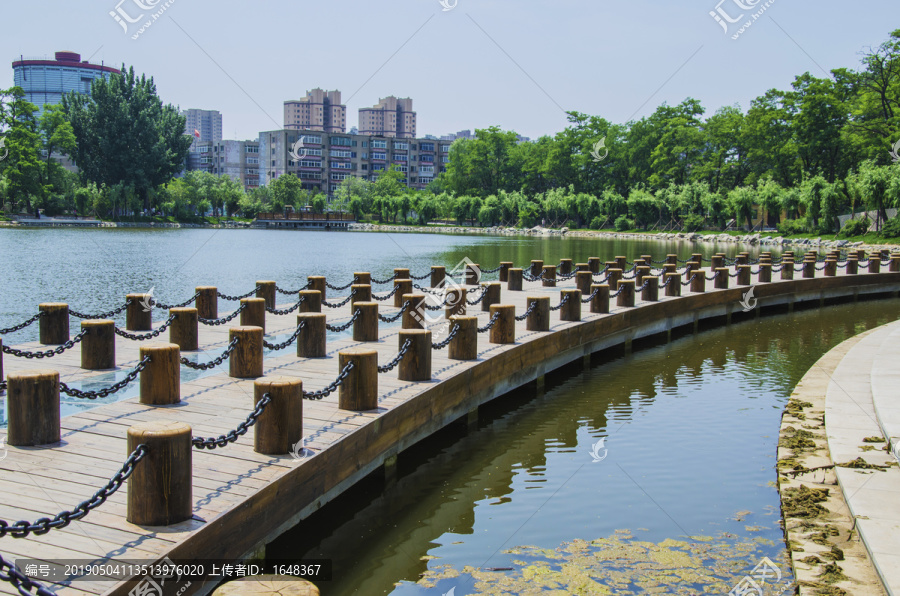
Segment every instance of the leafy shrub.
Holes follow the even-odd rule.
[[[624,215],[620,215],[615,221],[615,227],[616,231],[620,232],[628,230],[634,229],[635,225],[635,222]]]
[[[881,231],[881,235],[885,237],[892,238],[900,236],[900,217],[895,217],[888,220],[883,226]]]
[[[852,219],[847,222],[838,234],[838,237],[844,238],[863,235],[867,232],[871,222],[866,218],[862,218],[858,219]]]
[[[605,218],[598,217],[594,217],[590,223],[590,228],[595,230],[599,230],[605,222]]]
[[[805,234],[807,230],[807,223],[804,217],[800,219],[785,219],[776,226],[781,235]]]
[[[692,214],[685,217],[684,222],[684,231],[689,232],[696,232],[704,228],[706,222],[704,217],[700,215],[696,214]]]

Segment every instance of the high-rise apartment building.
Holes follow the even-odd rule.
[[[222,141],[222,114],[216,110],[189,109],[181,112],[186,119],[184,133],[192,138],[193,142],[189,150],[187,170],[201,170],[212,172],[213,163],[211,154],[215,146]]]
[[[413,103],[411,98],[399,98],[391,96],[382,99],[373,107],[359,109],[359,131],[361,135],[372,135],[396,138],[405,138],[414,139],[416,135],[416,114],[413,110]]]
[[[40,115],[45,105],[61,104],[63,94],[71,92],[90,94],[92,80],[103,77],[108,79],[111,74],[120,73],[118,69],[81,60],[80,54],[67,51],[55,52],[53,61],[47,58],[21,59],[12,63],[14,78],[14,85],[22,88],[25,92],[25,99],[38,107]]]
[[[246,191],[259,187],[259,141],[224,140],[211,146],[207,161],[211,167],[208,171],[217,175],[226,175],[241,183]]]
[[[333,133],[342,133],[346,131],[346,106],[341,103],[341,92],[337,90],[327,91],[317,88],[307,92],[307,96],[298,100],[284,101],[284,128],[290,130],[308,130]]]

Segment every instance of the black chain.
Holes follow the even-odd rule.
[[[322,300],[323,305],[329,308],[339,308],[345,305],[356,295],[357,291],[358,290],[354,289],[349,296],[339,303],[332,304]]]
[[[740,275],[740,271],[737,271],[733,274],[729,274],[728,273],[729,277],[734,278],[738,277]]]
[[[217,291],[217,296],[225,300],[232,301],[237,301],[242,299],[247,298],[256,293],[260,288],[260,286],[258,286],[246,294],[239,296],[229,296]]]
[[[46,314],[44,311],[41,311],[29,319],[22,323],[13,327],[5,329],[0,329],[0,335],[9,334],[22,329],[30,325]]]
[[[305,296],[299,299],[294,305],[286,309],[279,310],[266,306],[266,311],[272,314],[279,315],[286,315],[291,313],[299,308],[301,304],[305,301]]]
[[[396,357],[385,366],[378,366],[377,369],[378,373],[385,373],[390,371],[398,365],[408,351],[412,344],[412,340],[407,339],[401,347]]]
[[[290,338],[284,342],[280,344],[272,344],[264,340],[263,343],[264,347],[276,351],[284,349],[290,346],[297,338],[305,325],[305,321],[301,321],[297,326],[296,330]]]
[[[514,317],[516,321],[522,321],[526,320],[529,315],[536,309],[538,305],[538,301],[534,300],[527,309],[522,315]]]
[[[432,349],[436,350],[440,350],[446,347],[457,334],[460,329],[460,325],[456,324],[451,330],[447,338],[439,343],[432,343]]]
[[[479,303],[483,299],[487,292],[488,288],[487,286],[482,286],[482,290],[481,294],[477,297],[471,300],[468,299],[466,300],[469,305],[475,305]]]
[[[822,271],[824,270],[826,266],[824,264],[821,268],[819,267],[815,267],[814,265],[814,269],[818,271]]]
[[[495,312],[489,322],[483,327],[477,328],[477,333],[483,333],[488,331],[494,327],[500,317],[500,312]]]
[[[387,300],[397,293],[400,287],[398,284],[390,293],[386,295],[381,297],[379,296],[373,295],[372,298],[377,301],[383,301]]]
[[[60,354],[73,347],[83,339],[88,330],[82,330],[78,335],[54,349],[41,352],[30,352],[23,350],[14,349],[4,345],[2,347],[2,352],[17,357],[24,357],[29,359],[36,358],[49,358]]]
[[[221,325],[225,324],[232,320],[236,317],[247,307],[247,303],[244,303],[236,310],[231,314],[226,317],[221,318],[217,319],[208,319],[200,318],[198,319],[199,323],[206,325],[214,326]]]
[[[172,323],[176,317],[175,315],[171,315],[161,326],[149,333],[144,335],[131,334],[126,331],[119,328],[118,326],[114,327],[115,334],[131,340],[142,341],[154,338],[158,336],[166,330]]]
[[[358,318],[361,314],[361,310],[357,309],[354,313],[350,320],[344,324],[339,326],[332,326],[326,323],[326,330],[333,332],[342,332],[350,328]]]
[[[605,274],[610,268],[609,266],[605,266],[603,269],[596,273],[592,273],[592,276],[596,277]]]
[[[395,274],[390,277],[384,280],[378,280],[374,278],[370,278],[373,284],[382,285],[389,283],[396,279],[397,275],[398,274]]]
[[[614,292],[610,293],[610,298],[617,297],[623,290],[625,286],[624,285],[619,287],[619,289]],[[666,285],[662,286],[665,287],[665,286]],[[672,279],[671,277],[670,280]]]
[[[569,294],[566,294],[562,299],[560,303],[556,306],[551,306],[549,310],[552,311],[557,311],[561,309],[568,301],[570,296]]]
[[[239,342],[239,338],[233,338],[225,350],[221,355],[210,362],[206,363],[196,363],[189,361],[186,357],[181,357],[180,360],[181,364],[195,370],[209,370],[223,363],[233,352],[236,348]]]
[[[129,372],[123,380],[118,382],[111,386],[97,391],[83,391],[71,388],[65,382],[60,382],[60,391],[69,395],[77,398],[94,400],[94,399],[106,397],[117,392],[122,389],[137,378],[138,374],[143,370],[151,360],[149,356],[145,356],[132,371]]]
[[[486,274],[491,274],[500,271],[501,267],[499,265],[498,267],[494,269],[488,270],[481,269],[481,273]]]
[[[778,267],[772,267],[771,271],[776,273],[781,271],[784,269],[785,265],[782,265]]]
[[[413,283],[414,288],[427,293],[434,294],[441,294],[445,289],[441,287],[437,288],[427,288],[418,284]]]
[[[544,280],[544,276],[546,272],[547,271],[542,271],[540,275],[538,276],[532,276],[528,274],[523,271],[523,277],[528,281],[532,281],[532,282]]]
[[[108,312],[95,315],[90,315],[82,313],[69,309],[69,314],[78,318],[91,320],[104,319],[109,319],[122,312],[133,302],[129,299],[123,306]]]
[[[706,277],[704,274],[705,279],[708,281],[712,281],[716,279],[720,274],[720,271],[717,270],[711,277]]]
[[[391,317],[382,316],[379,312],[378,316],[379,320],[386,323],[391,323],[395,322],[401,318],[404,313],[411,305],[411,301],[406,301],[402,306],[399,312]]]
[[[410,273],[410,278],[414,280],[423,280],[430,277],[431,273],[430,271],[425,274],[421,276],[415,276],[411,274]]]
[[[303,391],[303,398],[310,400],[320,400],[329,395],[338,388],[353,369],[355,364],[352,362],[348,362],[339,374],[335,381],[322,390],[311,392]]]
[[[193,302],[200,296],[199,290],[194,296],[187,300],[182,303],[173,305],[167,305],[150,299],[150,305],[164,310],[168,310],[174,308],[179,308],[184,307]]]
[[[352,281],[344,286],[339,287],[329,284],[326,280],[325,284],[327,288],[337,291],[342,291],[347,289],[351,286],[358,283],[359,277],[354,277]]]
[[[0,581],[10,583],[17,591],[22,596],[54,596],[56,595],[44,586],[18,571],[14,564],[8,562],[0,555]]]
[[[597,288],[591,295],[584,298],[581,301],[586,304],[590,302],[599,294],[601,288]],[[645,286],[642,286],[642,288],[646,286],[646,282],[645,281]]]
[[[682,286],[687,286],[692,282],[694,278],[698,276],[698,273],[693,273],[690,278],[683,282],[682,281]]]
[[[263,412],[266,407],[271,401],[271,395],[267,393],[261,397],[254,410],[249,415],[246,421],[240,423],[235,430],[233,430],[226,435],[221,435],[216,438],[193,437],[191,441],[194,448],[201,449],[207,449],[211,450],[220,447],[225,447],[231,443],[236,442],[239,437],[247,433],[248,429],[256,423],[258,418]]]
[[[649,286],[649,279],[643,283],[640,287],[635,287],[635,292],[641,292]]]
[[[89,499],[84,501],[75,507],[73,511],[64,511],[58,514],[53,518],[42,518],[32,523],[25,521],[19,521],[11,524],[4,520],[0,520],[0,538],[10,535],[15,538],[24,538],[31,534],[42,535],[53,529],[59,529],[67,526],[73,521],[82,519],[92,510],[100,506],[113,494],[117,491],[133,472],[136,464],[144,458],[148,451],[147,445],[141,444],[131,453],[119,471],[99,490]]]

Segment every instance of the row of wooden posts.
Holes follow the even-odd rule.
[[[258,282],[258,297],[242,299],[241,325],[229,330],[229,340],[238,342],[229,359],[229,375],[238,378],[254,378],[254,406],[267,394],[271,399],[254,427],[254,450],[265,455],[287,455],[302,439],[303,381],[292,377],[263,377],[263,343],[266,307],[275,308],[275,282]],[[178,421],[135,424],[128,432],[128,453],[142,443],[150,449],[129,480],[128,521],[141,525],[170,525],[191,517],[191,427]],[[198,319],[202,310],[205,318],[216,318],[217,288],[200,287],[195,308],[173,308],[169,342],[140,346],[141,360],[150,357],[140,374],[140,403],[162,406],[180,403],[180,353],[198,346]],[[657,301],[661,279],[653,274],[649,255],[635,260],[633,279],[625,279],[625,257],[606,263],[607,283],[593,284],[600,262],[573,265],[575,288],[560,291],[559,320],[581,321],[584,296],[592,313],[608,313],[613,291],[619,307],[634,307],[637,287],[644,301]],[[60,391],[58,371],[38,370],[8,375],[9,446],[25,446],[57,443],[60,439]],[[411,344],[398,365],[398,378],[408,381],[431,380],[432,332],[425,328],[427,295],[414,293],[407,270],[395,270],[395,307],[405,306],[397,345]],[[352,411],[370,411],[378,408],[378,355],[375,349],[360,347],[339,351],[337,373],[354,364],[339,387],[338,408]],[[501,304],[501,285],[504,280],[509,291],[520,291],[524,271],[505,262],[500,269],[500,282],[485,282],[480,308],[497,319],[489,331],[490,344],[515,343],[515,306]],[[308,359],[326,356],[326,315],[320,312],[325,293],[323,279],[302,292],[297,323],[304,325],[297,339],[297,355]],[[445,317],[455,332],[448,345],[448,357],[457,360],[477,360],[478,317],[466,315],[466,287],[451,286],[447,291]],[[83,321],[82,367],[96,369],[115,367],[114,321]],[[358,313],[353,324],[354,341],[378,342],[378,302],[371,301],[371,276],[367,273],[356,273],[352,310]],[[41,343],[60,344],[68,340],[68,307],[64,303],[40,306],[46,315],[41,318]],[[552,310],[549,296],[527,297],[526,330],[549,332]],[[682,278],[675,255],[668,255],[662,273],[667,296],[681,296]],[[694,254],[685,267],[692,293],[707,291],[702,255]],[[132,309],[145,295],[129,294],[129,330],[150,330],[149,313]],[[716,289],[728,288],[731,268],[723,267],[725,256],[720,253],[710,258]],[[557,267],[533,260],[530,273],[546,286],[555,287]],[[749,254],[744,253],[735,258],[736,284],[750,285]],[[762,253],[759,262],[759,283],[771,282],[772,262],[770,253]],[[802,277],[815,277],[818,254],[813,250],[802,258]],[[793,279],[795,255],[790,251],[783,256],[781,279]],[[824,261],[824,275],[836,275],[838,253],[832,251]],[[848,275],[858,273],[858,255],[851,255],[845,263]],[[880,272],[880,257],[870,256],[867,266],[870,273]],[[443,281],[443,267],[434,267],[432,283],[438,288]],[[900,255],[890,256],[890,271],[900,271]],[[466,275],[466,280],[477,280],[476,274]],[[560,271],[568,268],[564,259]]]

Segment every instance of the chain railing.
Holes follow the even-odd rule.
[[[2,352],[17,357],[24,357],[28,359],[37,358],[49,358],[60,354],[73,347],[83,339],[88,330],[83,330],[71,339],[54,349],[48,350],[41,352],[31,352],[24,350],[20,350],[3,345]]]
[[[737,271],[733,274],[729,274],[728,273],[729,277],[734,278],[738,277],[740,275],[740,271]]]
[[[142,341],[154,338],[158,336],[166,330],[174,321],[176,317],[175,315],[171,315],[161,326],[149,333],[141,335],[142,334],[132,334],[115,326],[114,329],[115,334],[130,340]]]
[[[691,284],[694,279],[695,278],[701,275],[697,273],[693,273],[690,277],[690,278],[682,282],[682,286],[686,287],[687,286]],[[705,275],[702,276],[705,277]]]
[[[389,283],[395,280],[397,276],[396,274],[395,274],[390,277],[384,280],[378,280],[374,278],[370,278],[373,284],[382,285]]]
[[[22,329],[27,327],[32,324],[44,315],[44,311],[40,311],[29,319],[18,325],[5,329],[0,329],[0,335],[4,335],[15,332]]]
[[[556,306],[551,306],[549,310],[551,311],[551,312],[560,310],[568,301],[571,295],[567,294],[561,299],[560,303]]]
[[[475,305],[482,301],[488,290],[487,286],[482,286],[482,290],[480,295],[470,300],[467,298],[466,300],[469,305]]]
[[[432,350],[440,350],[448,346],[458,333],[460,329],[460,324],[455,324],[448,335],[446,339],[440,342],[436,343],[432,343]]]
[[[431,272],[430,271],[421,276],[417,276],[410,274],[410,278],[414,280],[423,280],[430,277],[431,276]]]
[[[10,583],[20,596],[55,596],[55,593],[50,591],[44,586],[19,571],[14,564],[8,562],[0,555],[0,582]]]
[[[610,293],[610,298],[612,298],[616,297],[621,294],[625,287],[626,286],[622,285],[614,292]]]
[[[592,277],[597,277],[606,274],[607,272],[610,268],[609,266],[605,266],[603,269],[596,273],[592,273]]]
[[[715,273],[711,276],[705,276],[705,274],[704,273],[704,278],[708,281],[713,281],[718,278],[719,274],[720,276],[720,271],[715,271]]]
[[[350,320],[342,325],[338,326],[332,326],[326,323],[325,327],[328,331],[335,332],[341,332],[345,331],[351,327],[361,314],[361,310],[357,309],[354,313]]]
[[[378,373],[385,373],[394,369],[402,360],[405,356],[412,345],[412,341],[408,338],[401,347],[396,357],[389,363],[383,366],[378,366],[377,369]]]
[[[120,307],[105,313],[101,313],[96,315],[89,315],[70,309],[69,310],[69,314],[77,318],[92,320],[103,319],[109,319],[123,312],[132,302],[130,299],[125,304]]]
[[[189,361],[186,357],[182,357],[180,359],[181,364],[195,370],[208,370],[220,365],[231,355],[236,348],[239,342],[239,340],[236,336],[228,345],[223,353],[211,361],[206,363],[197,363]]]
[[[63,511],[52,518],[41,518],[34,522],[20,521],[11,524],[4,520],[0,520],[0,539],[8,535],[15,538],[25,538],[31,534],[42,535],[52,530],[66,527],[72,522],[82,519],[92,510],[103,504],[111,495],[115,493],[132,474],[137,463],[145,457],[148,451],[147,445],[140,443],[128,457],[118,472],[99,490],[89,499],[82,502],[71,511]]]
[[[299,335],[301,331],[305,325],[305,321],[301,321],[297,326],[295,331],[289,339],[279,344],[273,344],[263,340],[263,344],[265,348],[276,351],[284,349],[292,345]]]
[[[309,400],[320,400],[326,397],[335,391],[339,387],[354,368],[354,363],[349,361],[341,371],[336,379],[324,389],[312,392],[303,391],[303,398]]]
[[[594,291],[594,292],[588,296],[584,298],[582,298],[581,302],[585,304],[589,303],[599,294],[600,290],[599,288],[595,290]]]
[[[339,303],[329,303],[325,300],[321,300],[323,305],[329,308],[338,308],[342,307],[348,303],[356,294],[358,290],[354,289],[349,296]]]
[[[385,301],[395,295],[400,288],[399,284],[398,286],[395,286],[391,292],[384,296],[378,296],[373,294],[372,296],[373,300],[378,301]]]
[[[533,301],[525,312],[521,315],[515,317],[515,321],[522,321],[526,320],[529,315],[536,309],[538,305],[538,301]]]
[[[242,299],[247,298],[256,293],[260,289],[259,285],[252,290],[244,295],[238,296],[230,296],[217,291],[217,296],[225,300],[230,301],[237,301]]]
[[[129,372],[123,380],[118,382],[111,386],[100,390],[92,391],[84,391],[72,388],[63,382],[59,382],[60,391],[66,394],[77,398],[92,400],[109,396],[119,391],[135,380],[139,374],[147,365],[151,360],[149,356],[145,356],[134,369]]]
[[[546,272],[542,270],[541,274],[538,276],[533,276],[523,271],[523,278],[528,281],[534,282],[539,281],[544,281],[544,276]]]
[[[217,319],[210,319],[198,318],[199,323],[206,325],[213,326],[222,325],[228,323],[236,317],[248,306],[245,302],[236,310],[228,316]]]
[[[337,291],[342,291],[347,289],[358,282],[359,278],[355,276],[349,283],[341,287],[335,286],[331,284],[326,281],[325,283],[326,287],[332,290]]]
[[[484,333],[492,329],[496,324],[500,317],[500,313],[496,312],[491,318],[489,322],[483,327],[477,328],[477,333]]]
[[[489,270],[481,269],[480,270],[482,274],[492,274],[500,271],[501,267],[502,266],[498,266],[498,267]]]
[[[280,293],[284,295],[293,295],[297,294],[301,291],[307,290],[311,284],[308,283],[297,290],[293,291],[287,290],[280,288],[276,285],[276,292]]]
[[[391,323],[395,322],[401,318],[404,313],[411,305],[411,301],[406,301],[395,315],[388,317],[384,316],[379,313],[378,316],[379,320],[386,323]]]
[[[416,289],[427,293],[434,294],[440,294],[444,292],[444,287],[432,288],[428,288],[423,286],[419,284],[414,283],[413,286]]]
[[[305,296],[299,299],[295,304],[288,308],[280,310],[266,306],[266,312],[277,315],[286,315],[291,313],[298,309],[305,300]]]
[[[154,301],[151,297],[150,301],[150,305],[164,310],[168,310],[174,308],[179,308],[184,307],[193,302],[200,296],[199,290],[196,294],[187,300],[179,304],[169,305],[160,302]]]
[[[205,449],[212,450],[218,448],[225,447],[232,443],[236,442],[238,438],[247,433],[249,428],[256,424],[257,420],[271,401],[271,395],[267,393],[261,397],[254,410],[249,415],[246,420],[240,423],[236,428],[225,435],[221,435],[218,437],[191,437],[192,446],[198,449]]]

